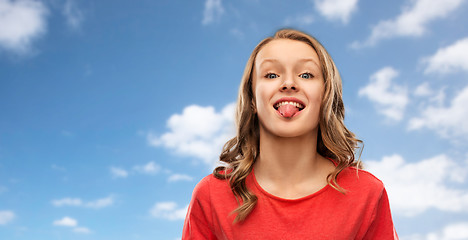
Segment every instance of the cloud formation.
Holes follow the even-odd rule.
[[[437,0],[414,0],[412,1],[406,1],[409,3],[402,8],[402,13],[393,19],[381,21],[376,25],[372,29],[371,35],[363,42],[359,42],[357,41],[352,44],[352,47],[357,48],[369,46],[373,46],[382,40],[398,37],[417,37],[421,36],[427,32],[427,25],[432,22],[438,19],[442,19],[448,16],[458,8],[465,0],[447,0],[443,1]]]
[[[73,29],[79,29],[81,25],[84,20],[84,16],[82,12],[78,7],[75,1],[76,0],[66,0],[63,7],[62,12],[65,18],[68,25],[69,26]]]
[[[183,208],[178,208],[177,204],[174,202],[168,201],[170,202],[157,202],[150,210],[151,217],[152,216],[156,218],[160,218],[173,221],[176,220],[181,220],[185,219],[186,213],[187,213],[188,205]]]
[[[93,201],[84,202],[79,198],[65,198],[51,201],[53,206],[57,207],[71,206],[80,207],[92,208],[97,209],[102,208],[110,206],[114,203],[114,197],[112,196],[108,196],[108,197],[97,199]]]
[[[387,189],[389,195],[392,211],[399,215],[410,217],[415,216],[424,212],[429,209],[435,209],[448,212],[468,212],[468,189],[457,188],[452,185],[465,183],[468,172],[467,162],[463,165],[458,164],[447,156],[442,154],[434,157],[417,162],[407,162],[398,154],[383,157],[381,161],[367,161],[366,165],[370,172],[374,174],[383,181]]]
[[[145,165],[137,165],[132,168],[135,170],[135,171],[140,173],[153,175],[158,173],[161,169],[162,168],[153,161],[152,161],[150,162],[149,162]]]
[[[92,232],[88,229],[88,228],[80,226],[78,226],[78,222],[76,219],[66,216],[61,219],[53,221],[53,225],[56,226],[68,227],[72,228],[72,231],[78,233],[84,234],[88,234]]]
[[[204,107],[196,105],[185,107],[181,114],[174,114],[168,119],[167,124],[169,131],[157,137],[153,133],[148,133],[147,138],[149,144],[157,147],[161,146],[181,155],[196,158],[211,166],[215,164],[224,144],[227,140],[235,135],[234,124],[234,114],[235,104],[227,104],[220,112],[216,112],[212,106]]]
[[[110,167],[110,171],[113,178],[126,178],[128,176],[128,172],[125,169],[117,167]]]
[[[357,9],[358,0],[314,0],[315,6],[319,13],[324,16],[329,20],[336,21],[340,21],[345,24],[349,22],[350,17],[352,13],[356,11]]]
[[[26,54],[31,48],[32,42],[46,32],[47,25],[46,18],[49,12],[45,5],[42,2],[34,0],[18,0],[14,1],[8,0],[0,0],[0,48],[19,54]]]
[[[184,174],[173,174],[168,178],[168,182],[186,181],[192,181],[193,179],[192,177]]]
[[[73,230],[73,232],[84,234],[90,234],[91,232],[91,230],[85,227],[75,227]]]
[[[431,73],[435,73],[446,74],[455,72],[459,70],[468,71],[468,36],[467,38],[461,39],[457,41],[453,44],[449,46],[442,48],[438,49],[436,53],[432,56],[424,58],[422,62],[427,65],[424,72],[427,74]]]
[[[464,139],[468,134],[468,120],[468,108],[466,107],[468,103],[468,86],[465,86],[451,101],[448,106],[436,103],[427,105],[421,112],[419,116],[411,118],[408,124],[408,130],[414,130],[426,128],[434,131],[444,138],[460,138]]]
[[[303,14],[301,15],[297,15],[294,17],[289,17],[285,19],[284,24],[285,25],[289,26],[290,25],[295,25],[304,26],[312,24],[314,22],[314,18],[312,14]]]
[[[5,225],[13,221],[16,216],[14,212],[12,211],[6,210],[2,210],[4,211],[0,211],[0,225]]]
[[[405,236],[400,239],[403,240],[457,240],[468,239],[468,222],[459,222],[455,223],[452,223],[448,225],[446,225],[443,229],[425,234],[414,234],[409,236]]]
[[[109,197],[99,199],[85,203],[86,204],[82,205],[88,208],[91,208],[98,209],[106,207],[113,205],[114,201],[114,197],[112,196],[107,196]]]
[[[53,225],[58,226],[74,227],[77,226],[77,221],[70,217],[66,216],[61,219],[53,221]]]
[[[403,117],[404,111],[409,101],[407,89],[392,82],[393,79],[397,77],[399,73],[391,67],[384,67],[371,76],[369,84],[359,90],[359,96],[365,96],[372,102],[373,102],[379,113],[395,121],[400,121]]]
[[[164,169],[159,165],[153,161],[148,162],[148,163],[140,165],[135,165],[129,170],[124,169],[126,168],[116,167],[110,167],[110,171],[113,178],[125,178],[129,176],[129,175],[140,174],[151,175],[155,175],[164,170],[165,171],[170,171]]]
[[[81,199],[77,198],[62,198],[64,199],[54,200],[53,199],[52,204],[57,207],[68,206],[82,206],[83,203]]]
[[[203,25],[207,25],[219,20],[224,13],[224,8],[223,8],[221,0],[206,0],[204,10],[202,23]]]
[[[423,83],[417,86],[414,91],[414,95],[418,97],[427,97],[433,94],[433,92],[431,88],[430,87],[428,82],[423,82]]]

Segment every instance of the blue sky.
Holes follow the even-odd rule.
[[[185,211],[195,184],[212,171],[222,145],[233,133],[233,110],[240,79],[248,56],[258,42],[283,27],[291,27],[308,32],[320,40],[334,58],[343,79],[347,126],[365,142],[362,158],[368,170],[384,181],[389,194],[395,225],[402,240],[468,239],[468,120],[468,27],[468,4],[466,0],[407,0],[385,1],[334,0],[274,1],[254,0],[152,1],[0,0],[0,239],[113,239],[180,239]]]

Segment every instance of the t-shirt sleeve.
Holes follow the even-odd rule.
[[[387,192],[384,188],[381,196],[374,212],[373,219],[371,224],[364,238],[364,239],[369,240],[375,239],[384,240],[398,240],[398,236],[395,230],[392,219],[389,203]]]
[[[211,214],[210,191],[210,187],[209,182],[211,176],[207,176],[198,183],[193,192],[191,201],[189,205],[186,217],[184,224],[182,236],[182,240],[214,239],[217,239],[213,233],[213,227]]]

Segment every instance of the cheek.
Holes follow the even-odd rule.
[[[256,98],[255,96],[255,104],[257,111],[258,112],[262,112],[264,107],[265,107],[265,102],[264,97],[261,91],[256,91],[255,94]]]
[[[255,102],[256,110],[260,118],[267,110],[270,106],[270,102],[269,101],[271,97],[268,92],[267,90],[267,86],[261,85],[263,84],[258,84],[255,89],[254,93],[255,97]]]
[[[312,110],[317,117],[319,117],[321,109],[322,101],[323,101],[324,89],[322,86],[316,86],[318,85],[314,86],[311,86],[311,91],[310,91],[306,94],[308,95],[307,97],[309,101],[309,105],[311,111]]]
[[[309,97],[310,100],[316,102],[321,102],[324,94],[324,88],[323,84],[315,84],[312,86],[310,86]]]

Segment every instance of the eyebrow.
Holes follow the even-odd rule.
[[[301,58],[303,59],[299,59],[297,62],[303,63],[304,62],[311,62],[315,64],[313,65],[316,65],[320,70],[320,65],[315,61],[313,60],[315,59],[309,58]],[[269,59],[265,59],[259,64],[260,68],[263,64],[270,62],[277,64],[275,63],[280,63],[280,61],[276,59],[267,58]]]

